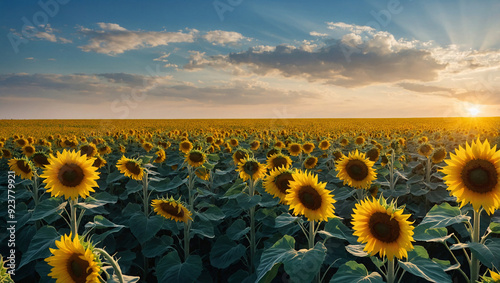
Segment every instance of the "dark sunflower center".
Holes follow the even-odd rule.
[[[17,167],[22,171],[25,173],[30,173],[31,171],[31,169],[27,162],[26,162],[23,160],[18,160],[16,163]]]
[[[179,211],[178,207],[175,207],[169,203],[161,203],[160,206],[162,211],[163,211],[170,215],[181,218],[184,216],[184,212],[183,209],[179,209],[181,210]]]
[[[305,163],[310,166],[311,166],[315,165],[316,161],[316,159],[314,158],[308,158]]]
[[[290,147],[291,151],[295,153],[300,151],[300,146],[298,145],[293,145]]]
[[[474,159],[467,162],[463,169],[461,173],[461,177],[463,181],[467,188],[475,192],[480,193],[487,193],[493,190],[497,186],[498,180],[498,174],[496,170],[495,165],[489,161],[481,159]]]
[[[129,172],[130,172],[135,175],[140,175],[141,171],[141,170],[140,166],[137,163],[130,161],[126,163],[125,166]]]
[[[90,266],[88,261],[81,259],[78,254],[74,254],[68,259],[67,264],[67,271],[73,281],[79,283],[85,283],[86,281],[87,276],[91,274],[92,273],[92,269],[88,269],[89,265]]]
[[[324,141],[321,143],[321,147],[328,147],[329,143],[328,145],[328,142]]]
[[[282,166],[286,166],[287,164],[287,160],[286,158],[282,156],[278,156],[273,159],[272,162],[274,168],[278,168]]]
[[[320,194],[312,187],[308,185],[300,188],[298,193],[300,201],[306,208],[312,210],[316,210],[320,208],[322,203],[322,199]]]
[[[349,161],[346,166],[346,170],[349,176],[353,179],[357,181],[361,181],[365,179],[368,175],[368,167],[363,161],[356,159]]]
[[[99,168],[102,163],[101,159],[99,158],[95,159],[95,160],[92,166],[95,167]]]
[[[58,178],[61,183],[65,186],[70,187],[75,187],[77,186],[81,183],[84,178],[84,174],[82,169],[76,164],[64,164],[59,171]]]
[[[308,144],[305,144],[303,147],[305,151],[311,151],[312,149],[312,145]]]
[[[34,162],[40,165],[44,166],[49,164],[47,156],[46,156],[43,154],[35,154],[33,158]]]
[[[190,144],[186,142],[185,143],[181,143],[181,147],[184,149],[189,149],[190,148]]]
[[[378,160],[379,156],[379,151],[376,149],[374,148],[370,150],[366,153],[366,155],[369,159],[370,161],[374,161],[374,162]]]
[[[259,167],[257,162],[253,161],[247,161],[244,165],[244,172],[249,175],[252,176],[258,171]]]
[[[289,173],[285,172],[276,177],[275,182],[274,180],[275,184],[281,193],[286,194],[286,191],[290,188],[289,185],[289,181],[293,181],[294,180],[291,173]]]
[[[84,146],[82,146],[80,150],[85,154],[88,156],[91,156],[93,154],[94,150],[94,148],[90,146],[86,145]]]
[[[202,154],[198,152],[191,152],[189,155],[189,159],[193,162],[199,163],[197,162],[202,162],[204,161],[203,154]]]
[[[25,151],[28,153],[33,153],[34,152],[34,148],[29,146],[27,147],[25,147]]]
[[[395,241],[399,238],[400,233],[400,229],[398,221],[394,218],[391,219],[390,215],[380,212],[376,212],[370,217],[369,224],[370,232],[376,239],[386,243],[391,243]]]
[[[277,151],[279,150],[273,149],[272,148],[269,152],[268,150],[267,157],[269,157],[279,152]]]

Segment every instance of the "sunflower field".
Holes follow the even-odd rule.
[[[1,250],[0,282],[166,282],[500,282],[500,153],[500,118],[429,118],[425,119],[330,119],[240,120],[4,120],[0,125]]]

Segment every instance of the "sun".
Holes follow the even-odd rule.
[[[470,116],[475,117],[481,112],[479,108],[479,106],[475,105],[470,105],[467,109],[468,113],[469,111]]]

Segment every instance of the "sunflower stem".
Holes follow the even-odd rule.
[[[395,157],[395,153],[394,149],[392,149],[391,154],[391,159],[389,168],[390,170],[390,190],[394,190],[395,186],[394,175],[394,169]]]
[[[184,226],[184,261],[186,261],[189,256],[190,250],[190,231],[191,221],[189,218],[188,221]]]
[[[142,192],[143,190],[143,199],[144,213],[147,218],[149,214],[149,206],[148,187],[148,174],[146,170],[145,170],[142,181],[143,185]]]
[[[114,273],[117,277],[119,282],[122,283],[124,282],[123,275],[120,267],[117,262],[117,261],[114,260],[113,257],[108,254],[105,250],[98,248],[94,248],[94,250],[104,257],[109,264],[113,267],[114,271]]]
[[[249,259],[250,265],[250,274],[253,274],[254,270],[254,260],[256,249],[255,228],[255,220],[254,216],[255,212],[255,206],[253,206],[249,209],[250,223],[250,261]],[[251,177],[249,180],[249,192],[250,198],[253,198],[255,191],[254,185],[255,185],[254,181]]]
[[[38,179],[38,175],[35,171],[35,174],[33,176],[33,196],[35,204],[35,207],[37,207],[39,202],[38,190],[39,188]]]
[[[432,169],[432,165],[431,158],[429,157],[427,157],[426,170],[426,177],[425,179],[427,184],[430,184],[431,174]]]
[[[480,215],[481,211],[478,211],[474,210],[473,228],[472,232],[471,239],[473,243],[479,243],[480,237]],[[478,280],[479,276],[479,272],[480,264],[479,260],[475,254],[471,253],[470,275],[470,282],[475,282]]]
[[[70,204],[70,227],[72,236],[72,240],[75,238],[78,233],[78,226],[77,213],[76,209],[77,209],[76,205],[78,204],[78,197],[76,198],[71,197],[69,202]]]
[[[309,223],[309,232],[308,243],[309,249],[315,248],[314,247],[315,241],[314,243],[316,231],[315,228],[315,224],[314,220],[310,220]],[[318,272],[313,280],[313,282],[320,282],[320,277],[319,270]]]
[[[392,259],[388,259],[388,263],[387,278],[387,283],[394,283],[395,281],[395,269],[394,256]]]

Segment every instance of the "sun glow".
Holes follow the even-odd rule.
[[[474,117],[478,115],[481,111],[480,112],[479,106],[475,105],[472,105],[468,107],[467,110],[469,112],[470,116]]]

